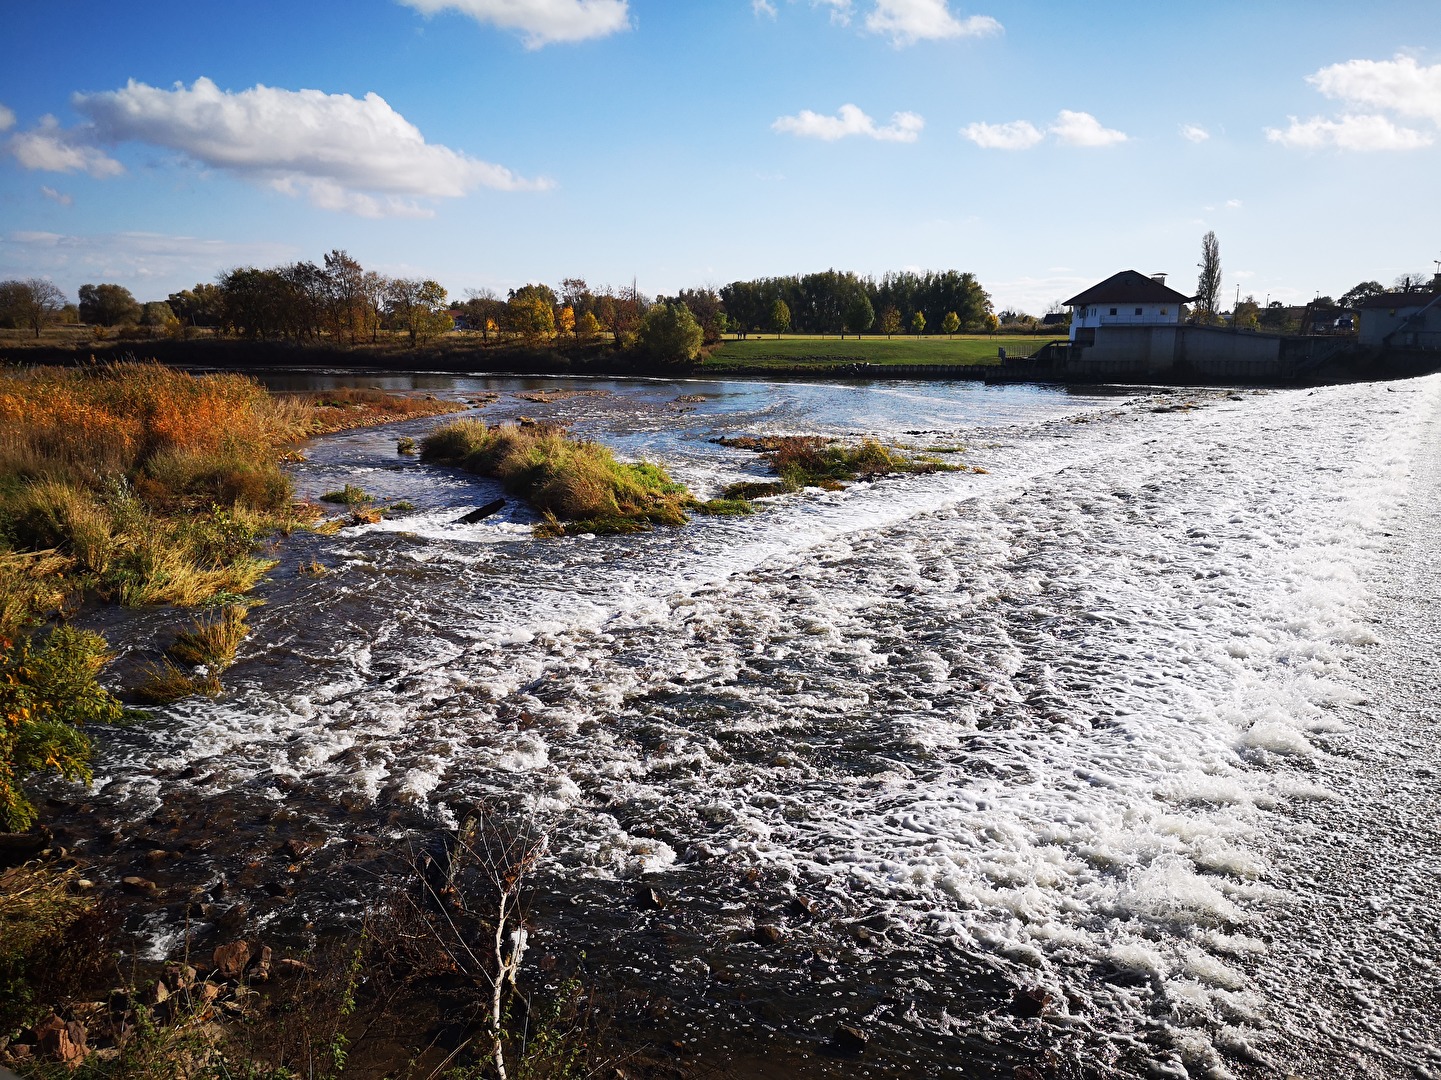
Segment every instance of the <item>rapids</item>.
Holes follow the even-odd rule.
[[[294,479],[310,498],[349,482],[416,507],[399,520],[287,541],[224,698],[177,704],[143,726],[102,736],[92,801],[124,821],[225,798],[278,808],[323,833],[336,858],[357,829],[401,839],[423,823],[447,827],[479,799],[539,820],[550,833],[532,960],[553,952],[671,1003],[663,1031],[712,1061],[771,1062],[781,1076],[1011,1076],[1014,1064],[1057,1076],[1441,1077],[1437,705],[1440,378],[1306,390],[1107,395],[967,384],[556,382],[435,378],[418,384],[459,399],[499,392],[479,416],[559,418],[626,455],[660,461],[702,496],[758,472],[755,456],[709,441],[738,432],[868,434],[913,447],[965,447],[957,459],[986,470],[903,478],[778,498],[753,519],[706,519],[639,537],[533,541],[523,506],[468,527],[455,520],[500,493],[490,482],[396,457],[393,440],[436,421],[338,435],[313,444]],[[366,900],[361,880],[338,872],[251,911],[275,930],[352,913]],[[874,1039],[860,1063],[834,1061],[822,1049],[838,1022],[859,1023]],[[1041,1020],[1011,1014],[1012,990],[1043,988],[1051,1000]],[[149,922],[156,956],[176,941],[163,911]],[[641,882],[668,899],[662,911],[635,903]],[[112,614],[96,618],[123,645],[128,623]],[[782,927],[778,942],[755,941],[760,923]],[[226,868],[201,861],[189,868],[198,881]],[[296,571],[313,559],[331,569],[317,578]]]

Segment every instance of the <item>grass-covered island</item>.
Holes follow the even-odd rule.
[[[776,481],[741,482],[727,488],[719,498],[703,501],[669,476],[663,466],[647,462],[621,463],[608,448],[592,441],[576,439],[557,426],[528,423],[489,426],[477,419],[460,419],[439,427],[421,443],[422,460],[459,468],[499,480],[508,492],[524,499],[544,515],[535,532],[540,537],[587,534],[620,534],[647,531],[658,525],[685,525],[691,512],[715,516],[742,516],[756,512],[755,499],[799,491],[806,487],[841,488],[845,482],[894,474],[954,471],[960,467],[931,456],[911,456],[868,438],[853,446],[815,436],[740,437],[716,440],[722,445],[760,452]]]

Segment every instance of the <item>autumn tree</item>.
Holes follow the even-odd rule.
[[[223,320],[225,299],[223,290],[218,285],[210,283],[198,283],[191,289],[170,294],[167,303],[180,321],[191,327],[221,327]]]
[[[593,340],[603,332],[603,327],[593,312],[587,311],[577,320],[576,335],[579,340]]]
[[[120,284],[83,284],[78,291],[80,320],[88,324],[109,327],[137,324],[143,311],[130,290]]]
[[[398,328],[407,332],[412,348],[453,327],[453,323],[445,308],[447,291],[435,281],[427,279],[396,279],[390,280],[386,296],[387,314]]]
[[[1254,296],[1249,295],[1236,305],[1232,315],[1233,326],[1239,329],[1254,330],[1258,329],[1260,307]]]
[[[1202,259],[1198,266],[1200,270],[1195,301],[1196,321],[1211,322],[1217,316],[1222,280],[1222,274],[1219,244],[1214,231],[1207,231],[1202,242]]]
[[[942,324],[942,330],[949,336],[953,336],[961,328],[961,322],[958,314],[953,311],[949,311],[944,317]]]
[[[531,345],[550,339],[556,332],[555,314],[557,305],[556,295],[549,287],[541,284],[530,284],[510,291],[506,311],[507,328]]]
[[[38,339],[43,329],[58,319],[66,304],[66,298],[59,288],[46,279],[31,278],[0,282],[0,318],[18,328],[29,328]]]
[[[605,287],[596,294],[596,314],[605,327],[611,332],[614,344],[619,348],[627,346],[651,304],[633,282],[628,286],[617,288]]]
[[[324,257],[323,277],[321,283],[323,294],[323,316],[327,331],[333,338],[355,344],[368,334],[371,328],[371,307],[366,287],[366,272],[359,262],[341,250],[333,250]]]
[[[887,306],[881,314],[881,329],[888,339],[901,328],[901,312],[894,306]]]
[[[504,321],[506,305],[491,288],[469,289],[466,294],[467,298],[462,307],[474,328],[479,330],[484,342],[489,343],[492,333],[496,332]]]
[[[726,314],[720,295],[713,287],[682,290],[676,298],[686,305],[702,328],[706,344],[714,344],[719,342],[724,332]]]
[[[771,330],[779,337],[791,328],[791,310],[784,300],[778,299],[772,304],[769,315],[769,322]]]
[[[658,303],[648,311],[641,321],[636,334],[637,347],[655,362],[670,364],[682,364],[694,361],[703,344],[703,330],[687,305],[676,301],[668,303]]]
[[[563,305],[556,313],[555,322],[557,334],[574,336],[576,328],[576,317],[574,308],[569,305]]]
[[[161,301],[152,301],[142,305],[139,325],[146,327],[154,331],[167,332],[179,322],[173,310],[168,303]]]
[[[926,324],[926,318],[922,311],[918,310],[912,315],[911,324],[912,333],[916,335],[924,335]]]

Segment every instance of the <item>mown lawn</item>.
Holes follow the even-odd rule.
[[[739,366],[792,366],[805,363],[933,364],[999,364],[998,349],[1005,348],[1008,356],[1027,356],[1041,348],[1050,338],[1043,336],[970,335],[917,337],[898,335],[892,338],[870,335],[855,337],[785,335],[779,338],[769,336],[725,341],[703,364],[708,370]]]

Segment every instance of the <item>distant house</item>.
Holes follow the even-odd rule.
[[[1441,274],[1437,274],[1430,290],[1422,292],[1391,293],[1374,296],[1360,304],[1360,325],[1357,341],[1363,346],[1386,347],[1397,349],[1441,349]]]
[[[1184,306],[1193,299],[1166,286],[1164,273],[1147,276],[1132,269],[1112,276],[1064,302],[1074,310],[1070,332],[1071,343],[1082,346],[1094,344],[1098,328],[1112,326],[1151,327],[1173,326],[1181,324]]]

